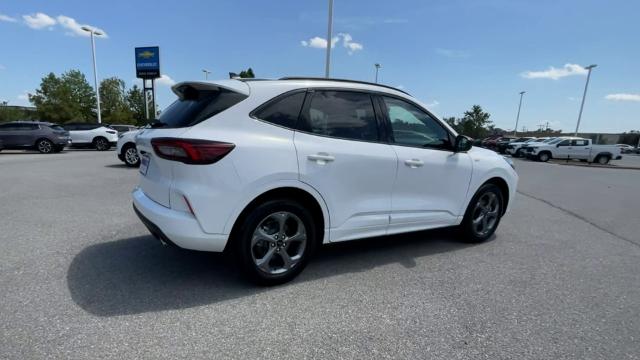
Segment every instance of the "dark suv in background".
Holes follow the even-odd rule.
[[[0,124],[0,143],[2,143],[2,149],[35,149],[42,153],[49,153],[60,152],[66,146],[72,143],[68,131],[56,124],[46,122],[30,121],[23,122],[12,122]]]

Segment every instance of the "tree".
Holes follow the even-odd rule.
[[[465,112],[463,118],[457,119],[453,117],[444,118],[445,121],[459,133],[474,138],[481,138],[494,131],[494,126],[491,120],[489,120],[490,114],[482,110],[481,106],[474,104],[471,110]]]
[[[136,122],[137,125],[143,125],[147,123],[145,111],[145,103],[143,90],[136,85],[132,85],[134,86],[128,90],[126,97],[126,101],[133,118]]]
[[[252,68],[248,68],[246,71],[244,70],[239,73],[239,77],[242,78],[255,78],[254,72],[253,72]]]
[[[136,120],[133,115],[126,98],[125,87],[124,81],[116,77],[111,77],[101,81],[99,89],[100,93],[102,120],[107,123],[128,124],[135,124]]]
[[[96,101],[95,92],[87,81],[83,73],[77,70],[71,70],[58,77],[53,73],[50,73],[42,79],[40,86],[34,94],[29,94],[29,100],[36,108],[37,115],[40,120],[55,122],[82,121],[88,121],[96,119],[95,105]]]

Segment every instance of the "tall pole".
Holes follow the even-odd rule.
[[[588,87],[592,70],[594,68],[598,65],[594,64],[586,67],[588,71],[587,77],[584,90],[578,118],[574,136],[578,137],[578,132],[580,124],[584,105]]]
[[[325,73],[325,77],[328,78],[330,77],[330,62],[331,56],[332,34],[333,12],[333,0],[329,0],[328,17],[328,22],[327,45],[326,58]]]
[[[375,83],[378,83],[378,74],[379,68],[382,66],[378,63],[374,64],[376,70],[375,75]]]
[[[518,94],[520,94],[520,98],[519,103],[517,115],[516,122],[514,130],[514,137],[518,136],[517,135],[517,130],[519,119],[522,103],[523,97],[523,95],[527,92],[523,91],[522,91]]]
[[[96,94],[97,116],[98,123],[101,123],[101,117],[100,100],[99,87],[97,75],[97,67],[95,49],[95,44],[94,35],[102,35],[102,33],[95,30],[84,25],[81,29],[90,33],[92,48],[93,67],[94,77],[95,90]]]
[[[211,71],[204,69],[201,71],[203,72],[205,76],[205,80],[208,80],[208,76],[211,72]]]

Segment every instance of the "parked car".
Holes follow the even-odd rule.
[[[37,150],[41,153],[54,153],[62,151],[66,146],[72,143],[68,132],[58,125],[48,122],[28,121],[12,122],[0,124],[0,141],[2,144],[2,149],[30,149]]]
[[[622,154],[623,153],[631,153],[635,152],[636,148],[633,146],[626,144],[616,144],[620,149]]]
[[[134,125],[122,124],[111,124],[107,126],[117,131],[119,137],[120,136],[127,132],[132,131],[139,130],[137,129],[139,128]]]
[[[540,141],[542,141],[545,139],[530,138],[529,139],[524,141],[518,142],[512,142],[508,144],[505,150],[506,153],[513,156],[514,157],[520,157],[524,155],[523,150],[522,152],[522,147],[529,143]]]
[[[615,145],[593,145],[591,139],[586,139],[575,137],[564,137],[545,144],[540,144],[532,147],[529,156],[540,161],[545,162],[552,158],[561,159],[574,159],[597,163],[603,165],[609,163],[610,160],[618,160],[622,158],[619,147]]]
[[[97,123],[67,123],[63,125],[66,130],[69,131],[72,141],[72,146],[77,147],[91,147],[97,150],[102,151],[108,150],[117,143],[118,138],[117,131],[101,124]]]
[[[136,145],[141,157],[139,187],[132,192],[134,209],[149,231],[163,242],[190,249],[219,252],[228,249],[234,253],[245,274],[258,283],[271,285],[288,281],[301,272],[318,246],[328,243],[456,225],[461,234],[460,240],[479,243],[491,237],[515,195],[518,176],[506,159],[492,151],[472,147],[469,138],[459,135],[414,98],[403,91],[382,85],[354,81],[306,78],[285,78],[278,80],[235,79],[212,82],[182,82],[172,87],[178,98],[148,129],[141,130],[136,137]],[[424,137],[405,136],[406,129],[420,133]]]
[[[513,142],[522,142],[527,140],[531,138],[527,137],[522,137],[518,138],[512,137],[503,137],[497,141],[496,144],[496,151],[500,153],[501,154],[505,154],[506,152],[507,145]]]
[[[127,132],[119,136],[117,143],[116,152],[119,159],[124,162],[127,166],[136,167],[140,166],[140,158],[136,146],[135,141],[135,137],[139,132],[141,130],[136,130]]]
[[[501,135],[492,135],[488,137],[487,137],[482,140],[482,147],[493,149],[495,147],[497,140],[501,138]]]

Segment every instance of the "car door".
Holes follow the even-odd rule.
[[[591,146],[589,144],[589,140],[583,139],[571,139],[571,145],[568,150],[571,158],[578,159],[588,159],[590,151]]]
[[[35,130],[39,129],[39,126],[35,124],[25,123],[18,123],[14,124],[13,139],[14,146],[18,146],[22,147],[35,145],[36,138],[34,138]]]
[[[417,105],[400,98],[382,96],[380,103],[386,118],[392,143],[398,158],[397,175],[392,194],[392,206],[390,224],[388,233],[402,232],[456,224],[465,211],[465,202],[472,172],[472,161],[468,153],[457,153],[453,151],[453,135],[434,117]]]
[[[569,154],[571,146],[571,141],[570,139],[566,139],[556,144],[556,150],[552,157],[560,159],[566,158],[570,155]]]
[[[15,127],[16,123],[9,123],[0,125],[0,140],[2,143],[2,147],[9,148],[16,145],[16,139],[15,135],[17,128]]]
[[[294,143],[297,151],[300,181],[309,184],[321,194],[329,210],[330,224],[330,241],[341,241],[361,237],[381,235],[385,234],[388,226],[391,203],[391,193],[396,173],[397,159],[391,146],[383,142],[371,95],[365,92],[315,89],[310,91],[305,101],[294,137]]]

